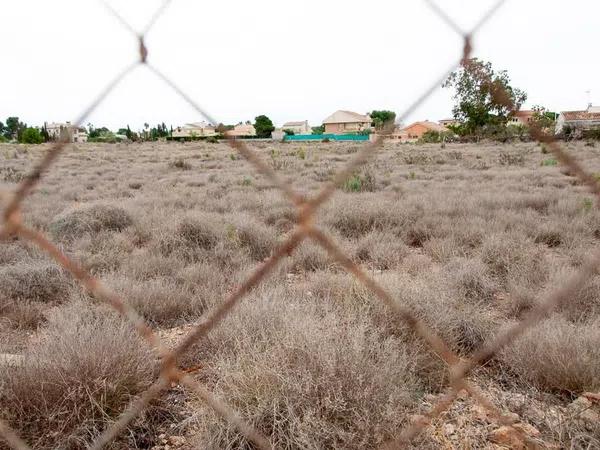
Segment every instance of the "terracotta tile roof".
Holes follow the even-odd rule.
[[[339,110],[323,120],[323,124],[334,123],[360,123],[371,122],[370,116],[357,113],[351,111]]]
[[[585,120],[600,120],[600,112],[576,111],[565,111],[560,113],[566,121]]]
[[[405,127],[404,130],[406,130],[416,125],[421,125],[431,130],[440,132],[447,131],[447,128],[437,123],[429,121],[417,121]]]

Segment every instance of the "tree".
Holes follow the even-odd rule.
[[[373,126],[378,130],[380,130],[387,126],[392,126],[394,122],[396,117],[396,113],[392,111],[386,110],[374,110],[369,113],[373,123]]]
[[[553,130],[557,114],[553,112],[548,111],[545,107],[539,105],[535,105],[532,107],[533,115],[531,125],[542,131],[547,132],[550,130]]]
[[[285,134],[286,135],[295,135],[295,132],[293,130],[289,129],[284,129],[282,130]]]
[[[325,130],[325,128],[322,124],[321,126],[318,126],[312,127],[312,134],[315,135],[319,135],[324,134]]]
[[[262,138],[266,138],[270,137],[275,128],[271,120],[265,115],[260,115],[255,118],[255,122],[254,126],[256,131],[257,136]]]
[[[453,97],[455,104],[453,111],[454,118],[463,123],[460,128],[461,134],[474,134],[489,126],[506,125],[511,115],[520,108],[527,98],[527,94],[523,90],[510,86],[510,78],[505,70],[495,72],[490,62],[485,62],[475,58],[470,58],[460,68],[451,73],[442,86],[446,88],[455,88],[455,93]]]
[[[24,129],[18,142],[29,144],[40,144],[44,142],[44,139],[40,131],[36,128],[29,127]]]
[[[45,143],[51,141],[51,138],[47,129],[46,123],[45,122],[40,132]]]
[[[0,136],[3,136],[4,134],[5,129],[5,125],[0,120]]]
[[[88,123],[88,138],[97,138],[108,133],[110,133],[110,131],[107,127],[94,128],[94,124]]]
[[[19,117],[8,117],[6,121],[4,136],[8,139],[16,139],[19,141],[23,132],[28,126],[24,123],[19,121]]]

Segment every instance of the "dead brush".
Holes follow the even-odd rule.
[[[109,231],[121,231],[133,224],[133,220],[126,210],[118,206],[107,204],[98,204],[70,210],[61,214],[53,220],[49,227],[49,231],[56,237],[61,239],[70,240],[81,236],[87,233],[97,233],[104,230]]]
[[[148,387],[152,382],[157,370],[155,359],[150,350],[132,328],[112,311],[78,302],[60,309],[52,314],[40,340],[30,347],[25,354],[25,361],[22,367],[1,369],[3,382],[0,386],[0,402],[3,418],[27,433],[32,443],[37,443],[36,447],[50,448],[60,444],[64,448],[81,448],[86,446],[126,405],[132,397]]]
[[[41,261],[24,261],[17,264],[0,267],[0,287],[3,295],[8,299],[15,301],[47,303],[53,303],[55,304],[64,302],[68,297],[73,284],[71,280],[62,269],[52,263]]]
[[[500,360],[518,376],[517,382],[524,381],[544,390],[572,393],[579,393],[585,391],[598,391],[600,385],[600,318],[595,320],[586,325],[570,323],[559,315],[555,315],[535,326],[503,351]]]
[[[188,162],[181,158],[178,158],[174,160],[169,162],[168,165],[171,168],[181,170],[190,170],[192,169],[192,165]]]

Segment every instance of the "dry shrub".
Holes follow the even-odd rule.
[[[579,287],[577,291],[560,305],[559,309],[564,317],[573,322],[578,323],[589,323],[594,321],[600,317],[600,275],[596,275]],[[561,286],[566,280],[572,276],[571,271],[563,271],[553,275],[553,282],[549,288],[553,290]]]
[[[48,303],[60,303],[68,297],[71,286],[71,281],[63,270],[56,265],[48,262],[40,261],[26,261],[13,265],[0,267],[0,287],[3,293],[8,299],[22,301],[30,301]]]
[[[130,253],[134,250],[134,246],[130,239],[122,234],[109,231],[101,231],[99,232],[82,236],[74,245],[74,252],[81,263],[87,267],[93,274],[97,274],[117,270]]]
[[[200,316],[205,307],[204,299],[195,295],[183,286],[169,279],[154,279],[143,282],[136,282],[125,277],[106,280],[107,284],[121,294],[122,298],[150,323],[163,326],[173,326]]]
[[[328,269],[332,262],[326,251],[320,246],[311,241],[304,241],[294,252],[288,264],[289,270],[295,272],[308,272]]]
[[[545,390],[566,391],[577,393],[584,391],[597,391],[600,387],[600,319],[588,324],[573,324],[558,315],[555,315],[535,326],[503,351],[500,358],[519,378]]]
[[[377,231],[373,231],[359,240],[355,253],[358,261],[369,264],[372,268],[380,270],[388,270],[396,268],[409,253],[408,247],[398,238],[391,233]]]
[[[218,226],[214,221],[190,218],[186,218],[178,225],[176,232],[176,236],[182,240],[182,244],[188,246],[201,248],[207,250],[214,248],[218,242],[221,234]]]
[[[461,298],[471,302],[480,302],[490,304],[497,292],[498,288],[495,282],[489,275],[487,267],[479,259],[458,259],[449,264],[445,269],[448,274],[449,279],[451,279],[453,287],[457,295]]]
[[[421,388],[415,372],[415,347],[405,345],[397,339],[382,336],[363,315],[349,312],[341,317],[329,309],[326,304],[301,297],[300,291],[291,295],[280,289],[258,293],[242,305],[226,319],[224,324],[209,336],[199,359],[216,358],[211,365],[218,382],[213,388],[254,426],[269,437],[274,446],[280,448],[373,448],[392,438],[406,421],[406,413],[412,406]],[[216,416],[212,409],[200,404],[198,423],[200,439],[196,444],[206,448],[248,448],[248,444],[234,429]]]
[[[370,196],[365,196],[360,200],[356,200],[351,202],[337,203],[333,203],[327,211],[327,222],[344,237],[349,238],[357,238],[373,230],[383,230],[395,227],[398,222],[398,218],[394,215],[395,205],[383,201]]]
[[[306,283],[303,287],[303,291],[308,295],[313,296],[318,299],[340,305],[349,310],[355,309],[358,306],[362,307],[368,305],[371,300],[371,295],[367,289],[352,275],[345,272],[334,273],[330,272],[316,272],[308,277]]]
[[[533,238],[535,243],[544,244],[550,248],[557,247],[564,242],[563,233],[557,226],[549,225],[546,224],[541,226],[535,230]]]
[[[129,255],[131,256],[122,263],[122,271],[132,278],[142,281],[159,278],[168,277],[174,277],[177,272],[183,268],[185,262],[174,256],[167,256],[157,255],[149,253],[145,250],[139,250]]]
[[[223,237],[223,224],[220,218],[216,216],[208,214],[202,214],[200,215],[188,216],[182,219],[173,231],[168,231],[161,238],[158,244],[160,250],[163,255],[179,257],[189,262],[197,261],[201,259],[207,250],[213,250]]]
[[[423,244],[423,252],[428,255],[435,261],[440,263],[444,263],[455,257],[464,256],[464,254],[454,237],[449,237],[445,238],[433,238],[426,240]]]
[[[183,285],[195,298],[195,301],[203,304],[210,305],[221,302],[226,290],[231,288],[231,286],[238,282],[236,274],[225,273],[211,262],[200,262],[189,266],[179,272],[175,278],[176,283]]]
[[[8,242],[0,241],[0,266],[21,262],[30,259],[31,251],[20,242]]]
[[[182,158],[178,158],[174,160],[169,162],[168,165],[170,168],[182,170],[190,170],[192,169],[192,165],[188,162],[186,161]]]
[[[272,230],[267,227],[248,217],[243,220],[237,219],[233,230],[228,230],[228,236],[231,240],[247,250],[251,258],[258,261],[261,261],[268,257],[276,246],[276,239]]]
[[[499,325],[501,317],[495,310],[481,302],[472,300],[467,302],[462,298],[455,295],[450,287],[454,287],[457,282],[443,273],[434,272],[416,278],[388,273],[381,280],[382,284],[392,293],[397,301],[434,329],[453,349],[461,354],[469,354],[474,350],[480,348],[486,340],[490,338]],[[387,333],[395,334],[408,332],[406,325],[398,321],[391,313],[386,311],[385,316],[389,318],[381,320],[379,325],[387,329]],[[434,371],[429,375],[432,385],[440,381],[438,372]],[[409,332],[410,340],[418,339]]]
[[[32,330],[37,328],[45,319],[43,312],[43,305],[37,302],[33,302],[25,300],[17,300],[17,301],[6,298],[3,294],[0,294],[0,320],[7,323],[11,329],[23,329]]]
[[[481,249],[481,259],[488,267],[492,275],[505,284],[509,281],[522,280],[533,285],[538,285],[546,280],[547,276],[547,268],[545,262],[545,256],[542,250],[536,246],[513,234],[507,233],[502,234],[494,234],[488,237],[484,242]]]
[[[54,312],[39,339],[32,343],[25,355],[24,367],[1,369],[3,382],[0,386],[0,403],[3,416],[36,448],[54,448],[60,442],[61,448],[70,449],[82,448],[120,413],[132,398],[151,385],[156,373],[156,363],[150,349],[126,322],[108,309],[75,302]]]
[[[109,231],[121,231],[133,224],[132,218],[126,210],[117,206],[106,204],[100,204],[98,205],[86,206],[68,211],[63,213],[53,220],[49,227],[50,232],[56,237],[62,239],[71,239],[79,237],[87,233],[97,233],[104,230]]]
[[[401,230],[401,234],[402,238],[407,245],[411,247],[423,247],[426,242],[434,235],[431,229],[427,224],[419,222],[414,222],[409,227],[405,227]]]

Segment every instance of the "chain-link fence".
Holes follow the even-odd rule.
[[[357,168],[373,158],[385,139],[384,131],[360,150],[347,166],[333,177],[318,194],[309,199],[296,192],[267,164],[241,140],[228,139],[228,143],[276,186],[297,209],[297,225],[287,240],[217,307],[208,313],[173,350],[165,349],[154,331],[131,306],[63,252],[42,233],[26,226],[21,217],[21,208],[28,196],[68,145],[64,140],[54,144],[8,199],[3,214],[4,227],[0,231],[0,238],[17,236],[34,244],[47,253],[97,298],[109,304],[130,321],[141,335],[156,351],[161,360],[161,370],[157,381],[147,390],[130,404],[120,417],[97,438],[90,448],[98,450],[117,437],[140,413],[153,400],[172,384],[182,385],[194,392],[211,406],[218,414],[258,447],[263,449],[272,448],[268,438],[246,423],[226,404],[189,375],[177,368],[176,361],[195,343],[207,335],[231,312],[247,293],[265,279],[281,260],[292,252],[305,239],[311,239],[327,251],[330,257],[351,273],[408,326],[447,364],[450,382],[448,390],[426,414],[413,416],[413,420],[394,441],[387,444],[390,449],[407,445],[432,420],[448,409],[461,391],[465,391],[486,408],[498,423],[511,427],[516,423],[513,415],[502,414],[475,384],[467,378],[473,370],[538,322],[554,308],[570,296],[593,275],[600,261],[600,252],[596,252],[583,264],[578,272],[557,290],[551,293],[516,324],[508,328],[466,359],[460,358],[450,348],[427,324],[417,318],[410,309],[399,302],[364,270],[352,261],[327,233],[317,228],[315,218],[319,209]],[[139,65],[143,65],[210,121],[216,123],[209,113],[205,111],[169,77],[147,61],[148,50],[143,39],[164,12],[172,0],[165,0],[139,33],[106,3],[107,8],[114,17],[127,28],[139,43],[139,59],[119,72],[72,124],[77,128],[131,71]],[[402,121],[428,98],[453,70],[467,62],[471,52],[471,44],[477,33],[506,1],[499,0],[483,15],[472,29],[464,31],[432,0],[424,1],[455,32],[462,36],[464,45],[461,59],[454,64],[397,117]],[[547,145],[561,163],[589,187],[593,193],[600,196],[600,184],[575,159],[564,151],[559,142],[533,127],[531,133],[533,138]],[[15,449],[30,449],[28,445],[8,424],[0,420],[0,435]],[[516,426],[513,431],[526,438]]]

